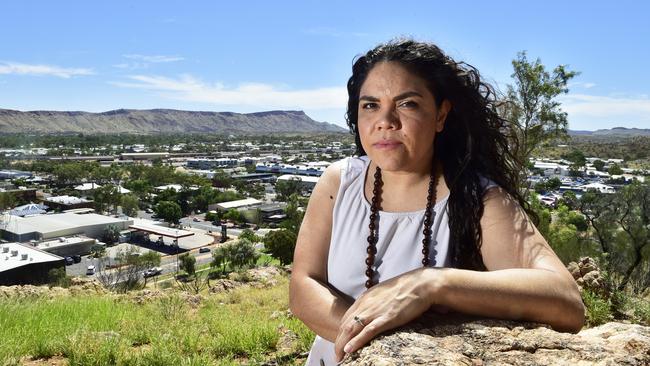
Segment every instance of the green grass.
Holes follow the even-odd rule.
[[[212,365],[250,363],[260,363],[281,356],[276,354],[276,345],[280,336],[279,327],[287,328],[296,333],[299,339],[293,354],[308,351],[314,334],[297,319],[281,316],[275,319],[269,319],[273,311],[285,311],[288,306],[288,279],[282,278],[277,286],[262,289],[242,288],[227,294],[206,294],[198,307],[192,308],[182,295],[172,292],[161,298],[149,300],[137,305],[129,296],[102,295],[64,296],[51,298],[11,298],[0,301],[0,364],[16,364],[22,357],[47,358],[58,355],[66,358],[70,365]]]

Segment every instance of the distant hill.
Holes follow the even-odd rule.
[[[244,114],[228,112],[214,112],[188,111],[167,109],[135,110],[121,109],[98,113],[71,111],[33,111],[23,112],[14,110],[0,109],[0,133],[74,133],[97,134],[131,133],[136,134],[195,133],[240,134],[295,133],[333,133],[346,132],[347,130],[330,123],[315,121],[301,111],[270,111]]]
[[[595,131],[573,130],[569,130],[569,135],[592,136],[650,136],[650,129],[628,128],[620,127],[616,127],[611,129],[600,129]]]

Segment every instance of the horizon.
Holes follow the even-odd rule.
[[[475,4],[460,11],[451,4],[432,4],[424,2],[394,8],[392,3],[382,1],[371,4],[348,4],[342,1],[268,4],[260,1],[220,4],[198,1],[190,6],[146,1],[133,4],[123,1],[101,4],[74,1],[58,4],[29,1],[0,4],[5,20],[0,27],[0,40],[4,46],[0,54],[0,108],[24,111],[48,110],[99,113],[120,109],[167,109],[213,112],[254,113],[275,110],[302,110],[315,121],[332,123],[345,128],[346,84],[353,58],[381,42],[403,35],[435,43],[457,61],[464,61],[477,67],[484,79],[502,91],[512,82],[510,61],[525,49],[531,61],[539,57],[548,71],[562,63],[581,74],[569,82],[569,94],[561,96],[562,109],[568,113],[569,129],[592,131],[617,127],[642,128],[650,125],[650,74],[640,72],[650,61],[650,50],[638,46],[650,37],[650,28],[645,20],[650,5],[641,1],[627,1],[625,5],[605,3],[569,4],[553,1],[542,4],[521,4],[509,1]]]
[[[318,121],[316,120],[306,112],[302,110],[266,110],[251,112],[244,112],[244,113],[229,111],[192,110],[169,108],[152,108],[148,109],[126,108],[119,108],[96,112],[92,112],[81,110],[27,110],[23,111],[19,110],[14,110],[22,113],[45,112],[58,112],[63,113],[67,112],[99,114],[117,111],[119,110],[134,111],[146,111],[165,110],[186,112],[209,113],[222,113],[245,114],[253,114],[275,112],[296,112],[303,113],[316,122],[323,122],[332,124],[342,128],[347,129],[347,125],[343,126],[335,123],[324,121]],[[568,132],[594,132],[602,130],[627,129],[648,130],[650,131],[650,128],[636,127],[613,126],[613,127],[600,128],[592,130],[586,129],[576,129],[568,128]],[[13,110],[6,108],[0,108],[0,110]]]

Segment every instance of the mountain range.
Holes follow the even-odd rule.
[[[240,134],[297,133],[344,133],[348,130],[334,124],[314,121],[302,111],[270,111],[244,114],[229,112],[211,112],[164,109],[139,110],[121,109],[98,113],[74,111],[23,111],[0,109],[0,133],[19,133],[54,134],[73,133],[96,134],[114,134],[119,133],[140,134],[195,133]]]
[[[573,130],[569,130],[569,135],[586,136],[650,136],[650,129],[629,128],[621,127],[615,127],[611,129],[600,129],[595,131]]]

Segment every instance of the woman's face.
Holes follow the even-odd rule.
[[[438,109],[435,103],[434,97],[423,79],[413,74],[397,62],[380,62],[373,67],[361,87],[358,111],[358,128],[362,145],[367,154],[378,166],[387,171],[411,171],[424,173],[429,171],[433,155],[433,143],[435,134],[443,130],[445,119],[451,104],[445,100]]]

